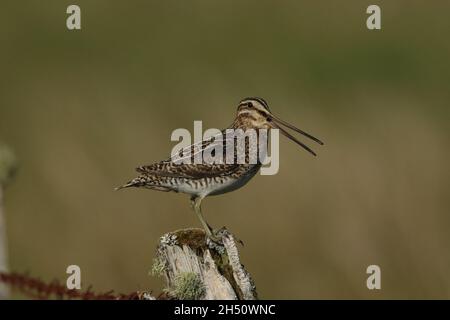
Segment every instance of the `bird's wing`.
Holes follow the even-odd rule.
[[[209,177],[227,176],[237,171],[241,166],[237,164],[209,164],[211,165],[203,164],[177,164],[173,162],[162,161],[151,165],[136,168],[136,171],[143,175],[161,176],[170,177],[182,178],[197,179]]]
[[[200,164],[195,164],[195,156],[201,153],[211,154],[218,145],[222,146],[223,157],[224,163],[226,158],[225,150],[226,140],[225,134],[221,134],[181,149],[173,156],[167,160],[152,164],[136,168],[136,171],[144,175],[150,175],[165,176],[196,179],[207,177],[225,176],[229,175],[238,170],[241,165],[237,164],[236,158],[233,164],[221,163],[214,163],[208,164],[203,162]],[[182,163],[187,161],[191,163]]]

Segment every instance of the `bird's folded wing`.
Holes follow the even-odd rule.
[[[202,156],[206,154],[211,154],[218,145],[222,145],[223,159],[224,162],[226,158],[226,140],[225,135],[219,135],[181,149],[179,152],[175,152],[173,156],[167,160],[152,164],[136,168],[136,170],[139,174],[196,179],[207,177],[212,177],[227,176],[232,174],[238,170],[242,165],[237,164],[235,160],[233,164],[217,163],[206,164],[208,163],[195,164],[195,156],[202,152]]]
[[[214,177],[227,176],[231,175],[240,169],[240,165],[236,164],[179,164],[169,161],[163,161],[152,165],[137,167],[136,171],[144,175],[149,175],[182,178],[197,179],[209,177]]]

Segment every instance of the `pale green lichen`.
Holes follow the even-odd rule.
[[[153,258],[153,263],[151,268],[150,273],[152,276],[162,276],[166,270],[166,264],[161,259],[157,258],[155,258],[154,260]]]
[[[5,145],[0,143],[0,185],[6,185],[12,178],[17,168],[17,161],[15,156],[11,149],[9,148]]]
[[[189,272],[185,272],[176,276],[174,283],[174,287],[170,289],[166,290],[168,294],[177,298],[181,300],[197,300],[202,298],[206,292],[205,287],[200,277],[197,273]]]
[[[178,244],[177,237],[177,235],[172,233],[168,233],[164,235],[160,238],[160,243],[163,245],[173,246]]]

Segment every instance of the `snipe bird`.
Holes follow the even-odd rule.
[[[166,160],[149,165],[136,168],[140,176],[117,188],[117,190],[130,187],[144,188],[162,191],[171,191],[185,193],[191,196],[191,204],[209,238],[214,241],[218,240],[213,230],[203,217],[201,210],[201,201],[208,196],[221,194],[236,190],[246,184],[258,171],[263,163],[258,159],[255,164],[248,161],[249,148],[247,143],[245,150],[245,163],[232,162],[194,164],[194,155],[211,147],[218,141],[224,141],[219,139],[207,139],[182,150],[190,150],[191,163],[182,163],[175,161],[173,156]],[[241,129],[245,131],[249,129],[255,129],[257,133],[259,129],[277,129],[284,135],[315,156],[316,154],[306,145],[290,134],[284,127],[288,128],[306,137],[323,146],[322,141],[275,116],[270,110],[266,101],[261,98],[253,97],[244,99],[238,104],[236,117],[230,127],[226,129],[221,132],[225,137],[225,130],[230,129]],[[235,160],[238,152],[234,152]]]

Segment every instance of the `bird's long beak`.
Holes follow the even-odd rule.
[[[284,126],[295,131],[296,132],[301,134],[305,136],[319,144],[321,145],[325,144],[322,141],[311,135],[279,118],[271,114],[270,117],[270,123],[273,128],[279,129],[282,134],[302,147],[316,157],[316,153],[309,147],[302,142],[297,139],[288,132],[281,126]]]

